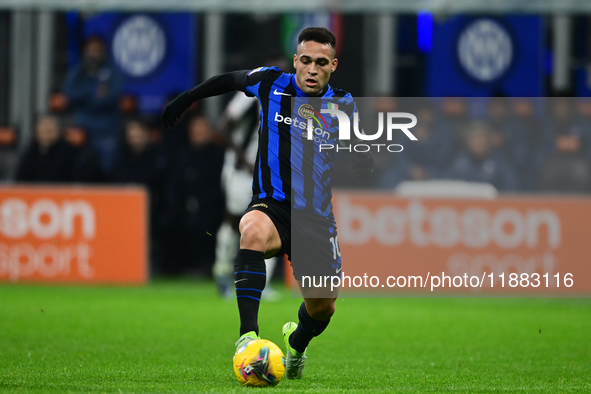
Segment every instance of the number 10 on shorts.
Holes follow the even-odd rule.
[[[332,246],[333,258],[335,260],[337,260],[337,257],[341,257],[341,254],[338,241],[338,236],[334,236],[336,237],[330,237],[329,240]]]

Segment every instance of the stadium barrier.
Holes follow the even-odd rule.
[[[138,284],[146,283],[148,276],[148,262],[147,253],[148,241],[147,192],[141,187],[12,186],[0,187],[0,282],[20,282]]]
[[[588,236],[591,232],[591,199],[587,197],[503,196],[494,199],[404,198],[388,193],[378,193],[335,191],[333,197],[342,262],[341,295],[352,294],[414,294],[431,296],[470,295],[515,296],[591,296],[591,243]]]

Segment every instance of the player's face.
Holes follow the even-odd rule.
[[[314,96],[319,94],[323,88],[327,85],[331,75],[336,69],[338,61],[334,56],[334,48],[327,44],[323,44],[312,41],[305,41],[297,46],[297,52],[294,56],[294,67],[296,71],[296,83],[301,90],[308,95]]]

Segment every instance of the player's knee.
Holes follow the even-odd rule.
[[[241,222],[240,231],[241,229],[240,247],[244,249],[258,250],[258,251],[266,252],[266,247],[268,240],[269,235],[267,230],[264,225],[258,222],[253,220],[249,220],[244,223]]]

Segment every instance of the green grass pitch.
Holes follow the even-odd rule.
[[[337,312],[326,332],[311,343],[303,380],[283,381],[276,387],[262,390],[297,393],[306,392],[454,392],[463,393],[508,392],[546,393],[591,392],[591,299],[420,299],[400,298],[396,299],[341,299],[337,301]],[[158,282],[139,288],[95,287],[57,287],[8,285],[0,286],[0,390],[17,393],[105,392],[109,393],[208,392],[247,392],[261,389],[240,387],[233,373],[231,362],[237,337],[238,318],[235,302],[218,299],[213,283],[198,281]],[[285,291],[280,302],[262,302],[260,316],[261,335],[284,348],[281,337],[282,324],[297,318],[298,301]]]

